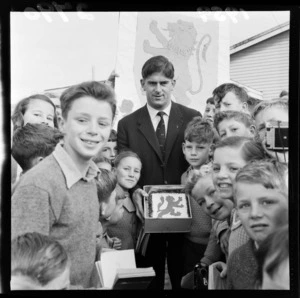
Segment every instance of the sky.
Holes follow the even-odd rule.
[[[45,13],[11,12],[11,104],[15,104],[22,98],[47,89],[67,86],[91,79],[93,73],[96,80],[106,79],[115,67],[118,42],[118,12],[86,12],[82,13],[74,12],[65,12],[61,14],[57,12]],[[230,25],[230,45],[234,44],[289,20],[289,12],[271,11],[257,12],[238,12],[230,15],[223,13],[222,17],[214,15],[222,19],[226,18]]]

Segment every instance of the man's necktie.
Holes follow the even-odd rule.
[[[165,147],[165,142],[166,138],[165,133],[165,125],[164,121],[163,116],[165,113],[161,111],[156,114],[161,118],[159,122],[156,130],[156,134],[158,141],[163,157],[164,159]]]

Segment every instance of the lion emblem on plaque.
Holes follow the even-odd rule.
[[[167,29],[162,29],[168,31],[170,37],[169,40],[165,37],[159,29],[157,21],[152,20],[149,26],[150,30],[155,36],[158,41],[162,46],[161,48],[151,46],[149,40],[144,40],[143,46],[144,52],[154,55],[162,55],[167,57],[174,65],[177,79],[173,94],[177,102],[186,105],[190,104],[191,100],[187,95],[188,92],[193,95],[200,93],[203,88],[203,78],[200,63],[202,60],[206,63],[206,54],[211,42],[211,35],[205,34],[197,43],[197,31],[195,28],[193,23],[179,20],[175,23],[168,23]],[[197,71],[199,76],[199,80],[195,80],[199,83],[197,90],[193,90],[192,81],[188,63],[196,50]]]

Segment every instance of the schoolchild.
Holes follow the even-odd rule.
[[[287,136],[282,130],[285,125],[289,126],[289,100],[283,97],[281,98],[277,98],[270,100],[264,100],[257,104],[253,109],[252,116],[255,122],[256,127],[259,137],[267,151],[275,158],[279,161],[288,163],[289,159],[289,149],[286,145],[288,142]],[[277,139],[276,143],[277,149],[273,150],[266,146],[266,138],[267,126],[271,121],[277,130],[278,141]]]
[[[247,93],[245,89],[235,84],[231,83],[225,83],[216,87],[213,91],[213,96],[215,104],[216,112],[228,110],[232,110],[241,111],[247,113],[249,113],[248,107],[248,103],[247,103],[249,98]]]
[[[40,94],[36,94],[25,98],[19,101],[15,107],[13,113],[11,117],[13,124],[13,128],[14,132],[17,128],[24,126],[27,123],[43,123],[52,127],[58,128],[58,124],[55,105],[53,103],[46,95]]]
[[[52,154],[37,165],[25,175],[13,194],[11,202],[11,232],[12,238],[27,232],[37,232],[51,236],[62,244],[71,259],[71,285],[81,286],[85,288],[94,286],[91,280],[96,253],[96,237],[99,219],[99,205],[95,178],[99,171],[92,159],[102,148],[108,140],[116,110],[115,94],[112,88],[106,84],[94,81],[89,81],[71,87],[64,91],[61,96],[62,118],[61,129],[64,134],[63,143],[59,143]]]
[[[233,202],[233,188],[235,181],[235,177],[238,171],[250,161],[253,160],[258,160],[268,158],[271,156],[263,149],[262,143],[245,137],[233,136],[222,140],[216,144],[213,155],[213,165],[212,169],[214,184],[219,193],[222,198],[230,198]],[[232,251],[248,240],[248,236],[245,232],[234,208],[230,220],[231,224],[229,229],[224,229],[223,232],[227,231],[227,235],[224,233],[224,243],[221,239],[222,230],[217,231],[218,237],[221,242],[221,245],[227,255],[230,255]],[[229,239],[227,242],[225,238]],[[226,225],[222,225],[224,228]]]
[[[107,142],[98,155],[105,157],[111,160],[112,164],[115,158],[118,153],[117,142],[117,132],[113,129],[112,128],[110,135],[110,136]]]
[[[221,139],[231,136],[243,136],[253,138],[256,136],[256,130],[253,119],[252,120],[251,116],[243,112],[229,110],[227,111],[219,112],[215,114],[214,122],[214,126],[216,129]]]
[[[118,204],[118,199],[116,190],[117,180],[115,174],[110,171],[102,169],[96,180],[97,186],[97,192],[100,205],[100,215],[99,220],[100,222],[99,229],[100,227],[99,234],[97,241],[99,246],[99,253],[105,249],[121,249],[121,240],[116,237],[110,237],[107,232],[107,228],[110,224],[110,222],[113,212],[115,213],[114,220],[116,220],[116,215],[118,215],[118,218],[121,219],[123,215],[123,211],[122,204]]]
[[[10,286],[12,291],[19,290],[65,290],[69,288],[70,280],[70,261],[66,252],[62,245],[51,237],[35,232],[20,235],[13,239],[11,243],[11,277]]]
[[[256,160],[251,162],[241,169],[236,176],[236,181],[234,189],[234,196],[237,212],[242,224],[250,239],[245,244],[233,251],[228,260],[227,273],[227,279],[228,289],[255,289],[257,284],[258,263],[255,257],[255,251],[268,236],[282,226],[288,223],[288,189],[286,176],[288,172],[288,168],[286,164],[273,160]]]
[[[138,235],[141,223],[136,213],[136,209],[131,197],[130,196],[129,191],[134,188],[137,184],[139,180],[141,172],[142,166],[141,160],[137,154],[129,150],[126,150],[119,153],[115,159],[113,171],[117,178],[117,183],[119,187],[123,190],[124,195],[123,204],[124,211],[122,219],[114,225],[109,226],[107,230],[108,234],[112,237],[117,237],[122,240],[122,244],[121,249],[135,249]]]
[[[58,122],[56,114],[56,110],[55,106],[51,100],[46,96],[42,94],[36,94],[25,98],[19,101],[15,107],[13,113],[11,117],[13,127],[13,131],[12,136],[17,129],[22,127],[28,123],[42,123],[52,127],[58,128]],[[15,159],[11,156],[11,184],[13,185],[19,178],[22,170],[17,164]]]
[[[209,158],[209,154],[214,138],[213,128],[208,121],[203,121],[200,116],[195,118],[188,123],[184,135],[184,141],[182,145],[183,153],[190,166],[181,176],[181,184],[186,184],[190,177],[195,173],[201,173],[205,174],[210,170],[211,164]],[[202,209],[197,203],[191,195],[190,197],[190,201],[192,217],[191,231],[184,234],[183,254],[184,270],[183,274],[190,272],[203,256],[208,242],[210,233],[212,226],[210,217],[206,215]],[[203,165],[210,165],[203,170]]]
[[[34,124],[28,123],[25,126],[18,128],[15,132],[13,136],[11,154],[14,159],[18,164],[21,167],[22,171],[19,178],[23,175],[30,169],[41,161],[53,152],[58,142],[63,139],[63,134],[57,129],[47,125],[35,123]],[[20,180],[20,178],[14,183],[12,185],[12,194]]]
[[[212,123],[214,122],[215,110],[215,105],[213,97],[209,97],[206,101],[206,105],[203,116],[203,120],[210,121],[208,122]]]
[[[51,154],[54,150],[59,141],[63,138],[63,134],[57,129],[43,124],[35,123],[28,123],[22,127],[17,129],[14,133],[13,138],[12,149],[12,155],[17,162],[21,167],[23,171],[22,174],[26,172],[41,161],[46,157]]]

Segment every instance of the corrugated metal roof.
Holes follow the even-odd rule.
[[[249,38],[242,41],[231,46],[230,49],[230,54],[234,54],[235,53],[251,46],[269,38],[273,36],[281,33],[290,29],[290,23],[289,21],[262,32]]]

